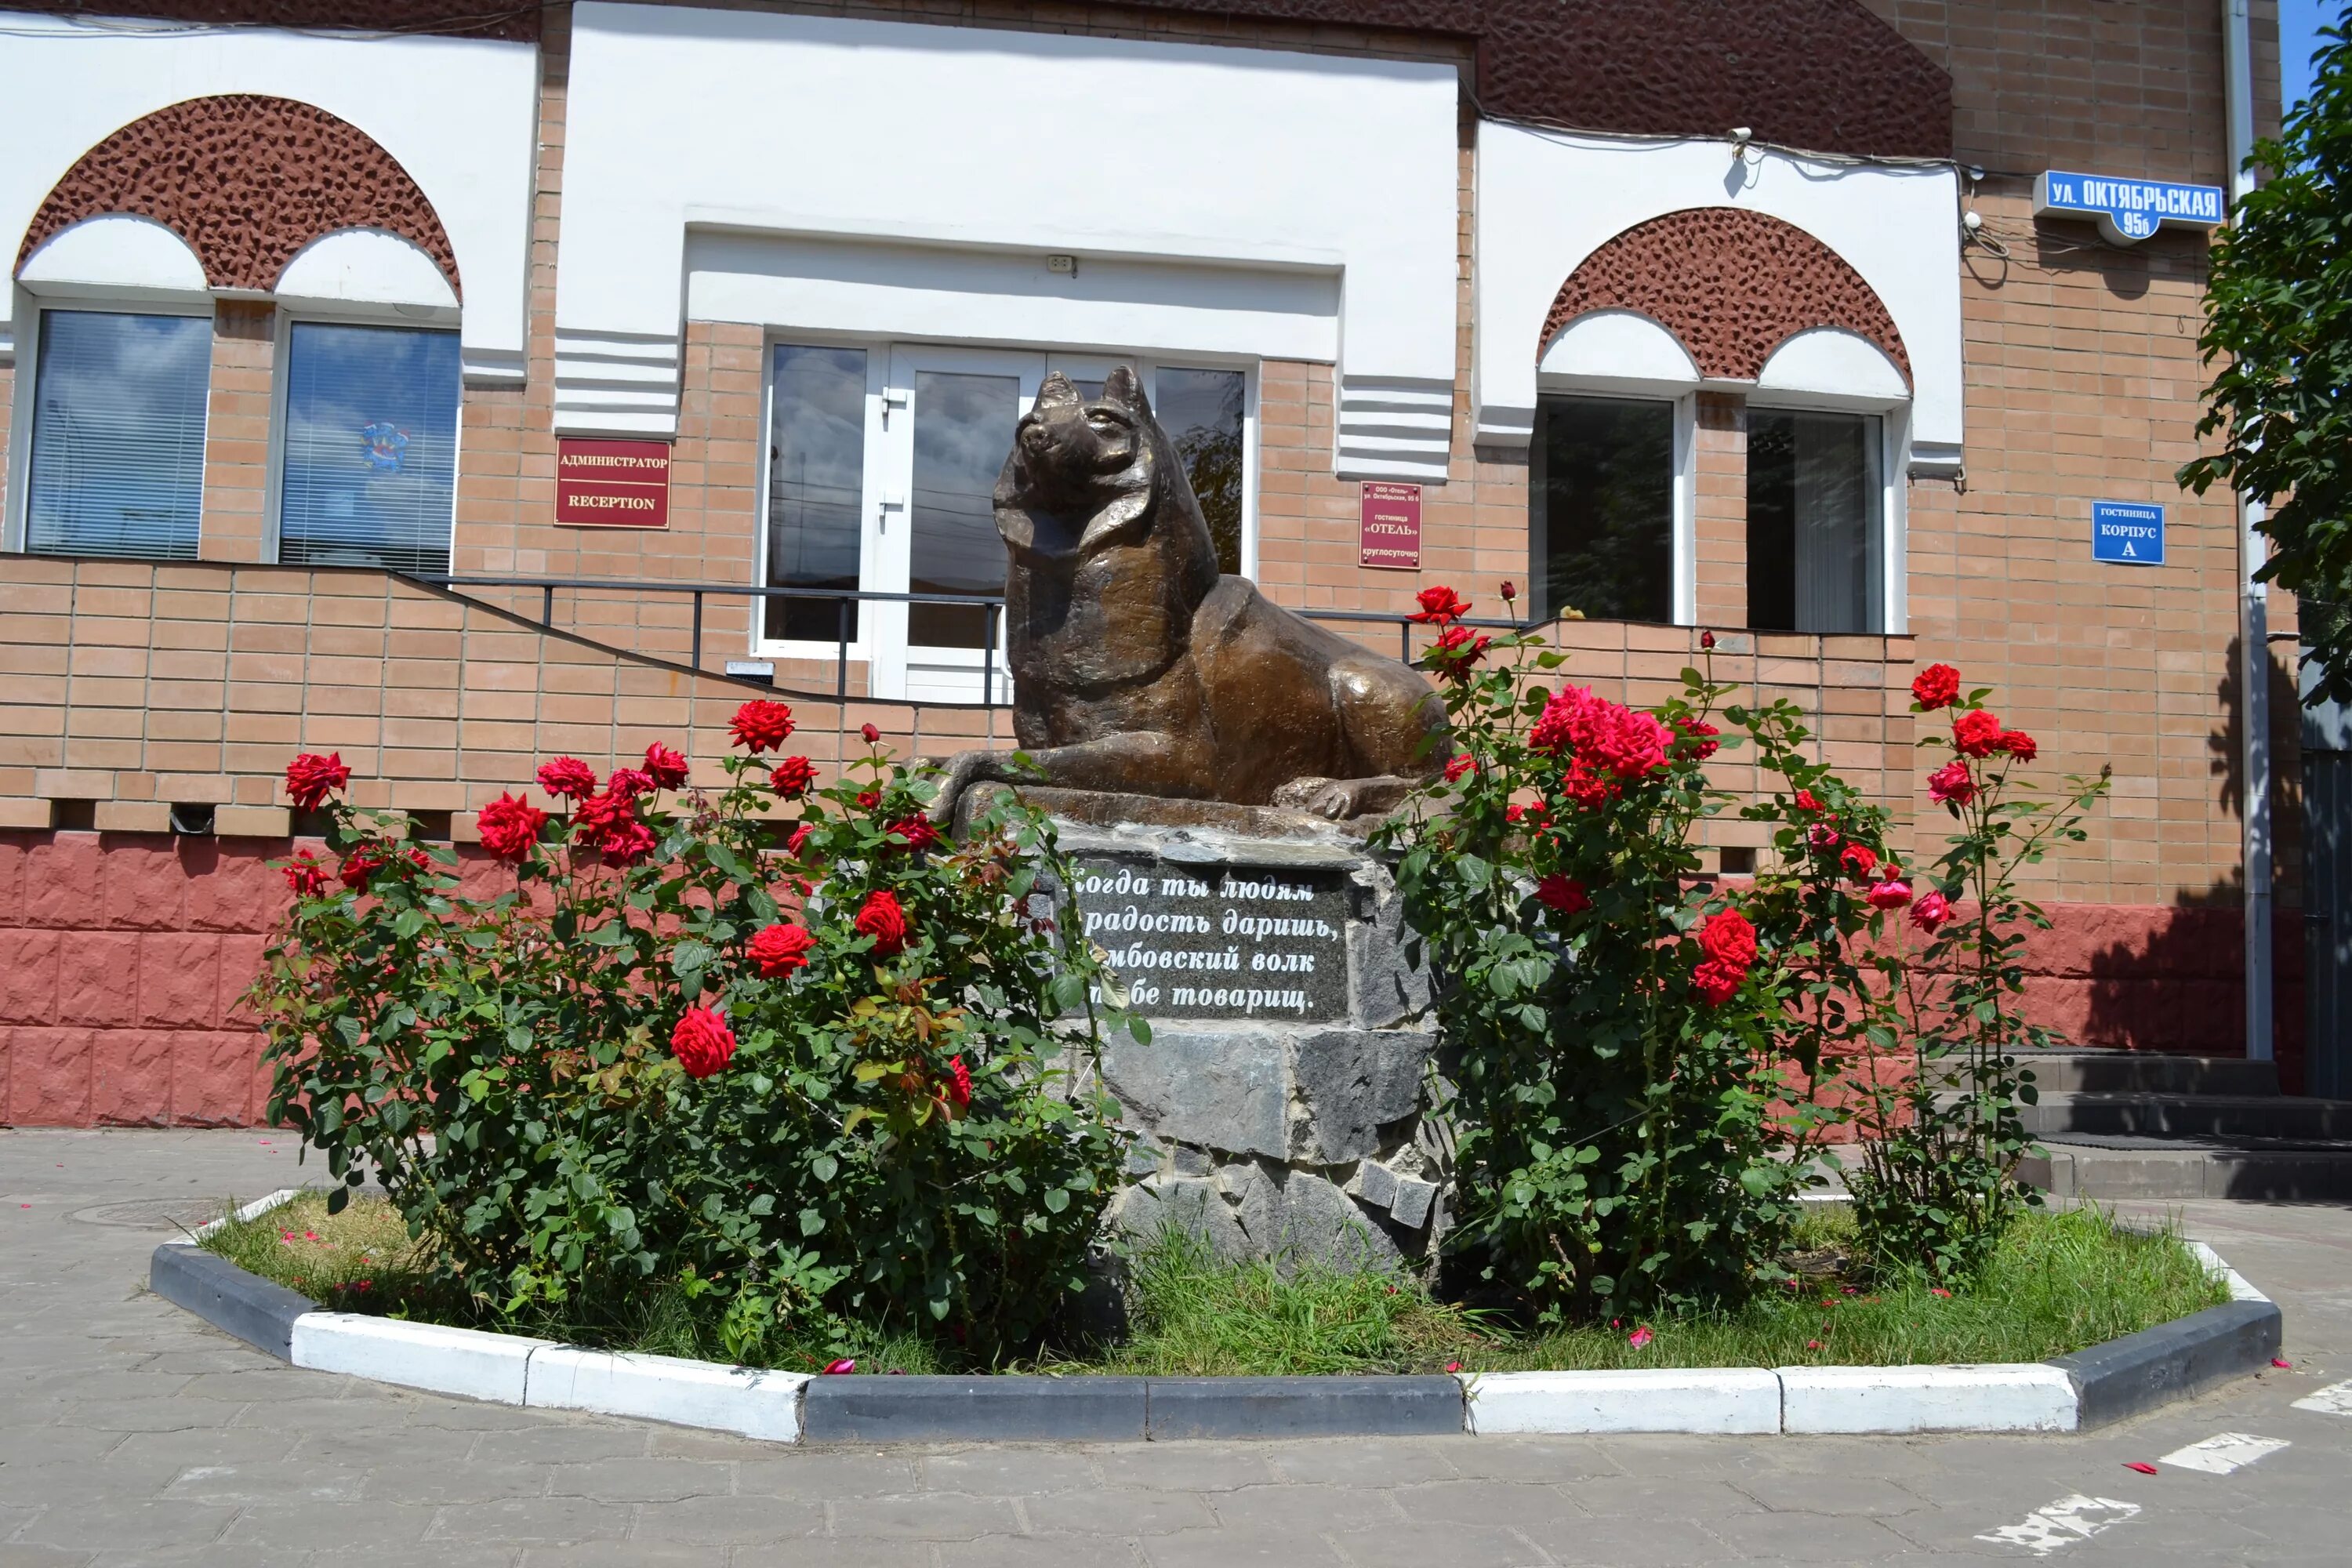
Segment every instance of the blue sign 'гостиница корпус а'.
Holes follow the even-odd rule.
[[[2100,501],[2093,502],[2094,560],[2146,565],[2162,565],[2165,558],[2164,509],[2160,504]]]

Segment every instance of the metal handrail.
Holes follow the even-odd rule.
[[[708,595],[831,602],[836,605],[836,701],[846,702],[850,613],[852,605],[869,603],[972,606],[986,611],[986,631],[982,649],[982,701],[929,701],[927,707],[993,710],[1008,705],[994,701],[994,658],[1005,599],[1003,595],[925,594],[637,579],[408,573],[397,574],[424,584],[456,591],[476,588],[534,588],[541,591],[541,626],[552,630],[556,593],[562,590],[593,590],[620,594],[690,595],[692,603],[689,665],[700,672],[705,602]],[[1293,612],[1315,621],[1398,625],[1402,660],[1412,662],[1411,630],[1416,623],[1409,613],[1300,608]],[[1459,625],[1522,632],[1540,624],[1533,620],[1464,619]]]

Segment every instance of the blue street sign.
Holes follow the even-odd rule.
[[[2033,214],[2096,217],[2104,236],[2114,244],[2127,245],[2145,239],[2164,225],[2210,230],[2223,221],[2224,208],[2222,187],[2134,179],[2121,179],[2053,171],[2037,177]]]
[[[2160,504],[2096,501],[2093,502],[2094,560],[2143,565],[2162,565],[2165,560],[2164,509]]]

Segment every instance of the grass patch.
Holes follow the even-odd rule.
[[[1286,1273],[1269,1263],[1220,1264],[1191,1236],[1165,1234],[1130,1260],[1129,1333],[1120,1342],[1003,1369],[1137,1375],[1258,1375],[1625,1368],[2032,1362],[2131,1333],[2225,1301],[2229,1297],[2172,1234],[2118,1230],[2105,1213],[2090,1206],[2022,1215],[1974,1284],[1948,1296],[1921,1282],[1869,1283],[1852,1271],[1852,1222],[1839,1210],[1808,1216],[1796,1256],[1813,1269],[1800,1288],[1733,1311],[1524,1335],[1479,1312],[1434,1300],[1417,1280],[1307,1264]],[[222,1226],[203,1245],[242,1267],[337,1308],[535,1334],[573,1343],[732,1362],[720,1332],[721,1302],[656,1284],[602,1309],[501,1321],[474,1302],[435,1298],[404,1224],[382,1199],[357,1199],[340,1215],[327,1216],[322,1195],[307,1194],[257,1219]],[[938,1342],[918,1335],[829,1327],[821,1335],[773,1337],[744,1353],[751,1364],[807,1371],[847,1356],[865,1373],[982,1370],[948,1363]]]

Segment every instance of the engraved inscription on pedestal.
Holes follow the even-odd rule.
[[[1175,1019],[1209,1018],[1292,1023],[1345,1020],[1349,1011],[1347,931],[1350,912],[1350,890],[1344,872],[1318,868],[1188,865],[1081,853],[1076,900],[1087,936],[1109,954],[1109,964],[1129,988],[1130,1005],[1149,1016]]]

